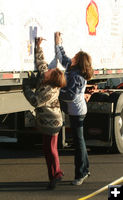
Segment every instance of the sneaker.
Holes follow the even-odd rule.
[[[75,179],[72,183],[72,185],[81,185],[84,181],[86,179],[90,176],[90,172],[87,173],[89,174],[86,174],[83,178]]]

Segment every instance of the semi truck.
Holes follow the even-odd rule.
[[[88,81],[85,94],[85,98],[87,102],[88,111],[84,124],[84,134],[87,146],[92,147],[107,147],[116,152],[123,153],[123,25],[122,21],[123,17],[123,0],[75,0],[64,0],[60,1],[54,0],[26,0],[19,1],[14,0],[8,1],[4,0],[0,0],[0,85],[0,136],[5,135],[21,141],[22,136],[27,133],[27,129],[36,134],[34,118],[34,109],[25,98],[23,94],[23,86],[24,80],[29,78],[29,72],[36,74],[37,72],[34,58],[35,38],[42,36],[47,40],[42,43],[45,57],[50,67],[56,66],[63,70],[63,68],[57,60],[55,54],[54,32],[58,31],[62,33],[63,41],[63,45],[67,55],[72,58],[79,50],[87,51],[91,56],[94,70],[94,75],[92,79]],[[62,129],[62,145],[65,146],[65,136],[70,130],[68,116],[64,114],[64,125]],[[30,137],[28,134],[28,141]]]

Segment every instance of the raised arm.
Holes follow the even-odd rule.
[[[45,60],[42,47],[40,46],[42,42],[44,39],[41,37],[37,38],[36,37],[35,44],[35,61],[37,69],[40,73],[41,74],[48,70],[48,65],[46,61]]]
[[[63,66],[63,67],[67,68],[68,65],[71,65],[71,59],[68,57],[67,56],[62,45],[62,41],[61,34],[60,32],[56,32],[55,35],[55,43],[56,57]]]

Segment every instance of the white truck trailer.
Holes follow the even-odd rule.
[[[54,42],[54,32],[59,31],[63,34],[63,45],[69,57],[73,57],[75,53],[81,49],[88,52],[92,57],[94,72],[94,77],[88,84],[85,96],[87,100],[88,112],[84,126],[85,136],[86,142],[88,146],[100,146],[109,147],[123,154],[123,22],[123,1],[121,0],[67,0],[44,0],[25,0],[18,1],[14,0],[8,1],[4,0],[0,0],[0,134],[12,135],[15,129],[15,133],[25,131],[25,114],[28,110],[33,111],[33,107],[27,102],[23,94],[22,87],[22,83],[24,79],[28,78],[28,71],[36,72],[34,61],[34,45],[35,37],[42,36],[47,39],[43,44],[45,57],[50,66],[56,65]],[[67,123],[65,127],[67,129],[68,125]]]

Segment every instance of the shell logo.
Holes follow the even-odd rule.
[[[98,24],[99,20],[99,16],[98,9],[96,3],[92,0],[91,1],[87,7],[86,12],[86,21],[88,28],[89,34],[92,35],[96,35],[96,28]]]

